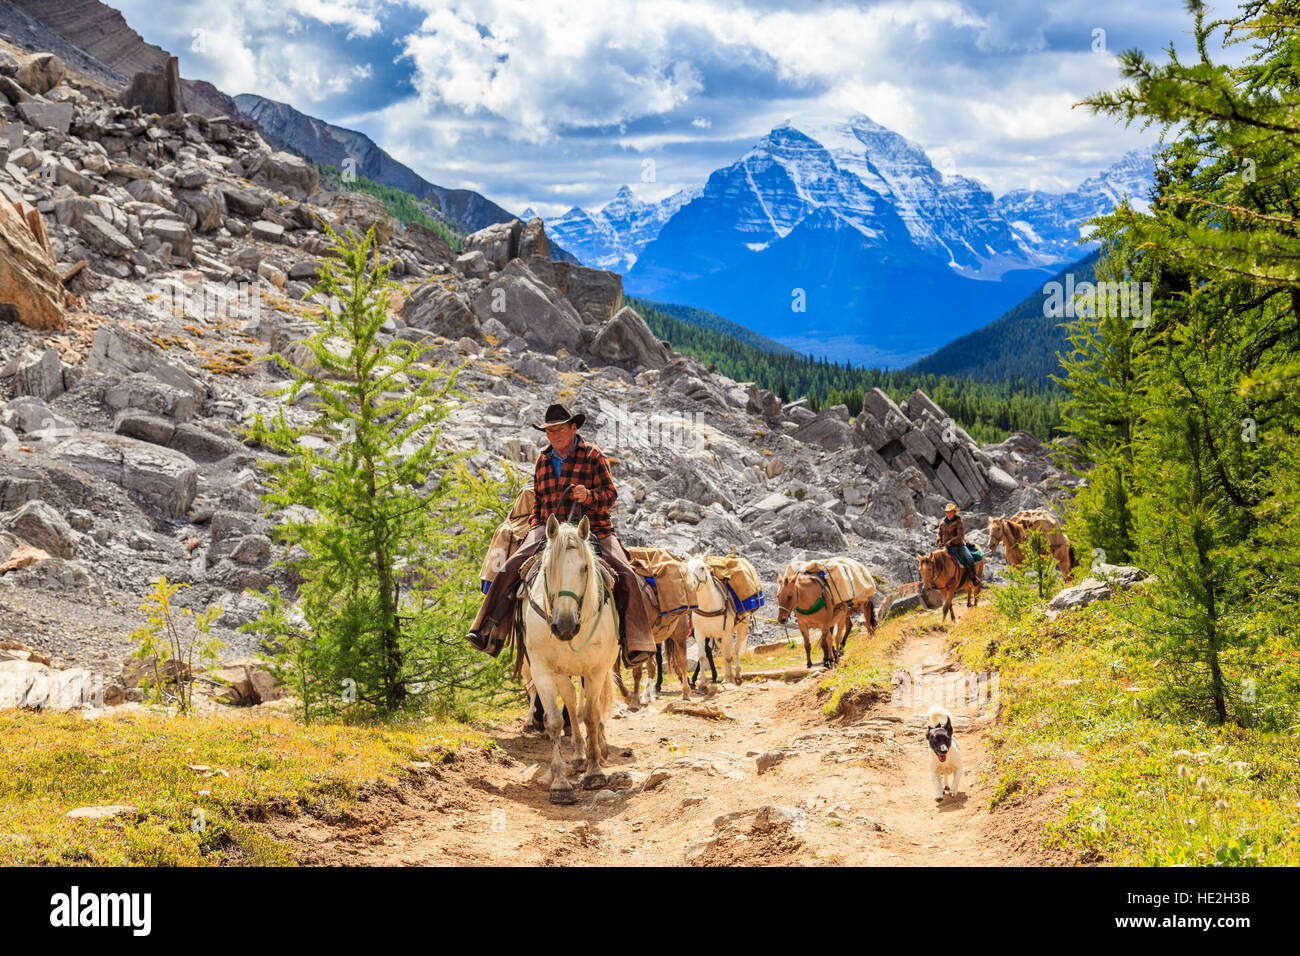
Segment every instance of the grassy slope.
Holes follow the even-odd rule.
[[[88,720],[77,714],[51,714],[9,710],[0,713],[0,864],[111,865],[290,865],[289,849],[252,825],[270,811],[295,813],[307,807],[347,805],[369,786],[391,784],[415,761],[441,762],[460,747],[493,747],[489,738],[457,723],[373,727],[330,724],[301,725],[282,717],[177,717],[131,714]],[[112,804],[135,806],[135,816],[98,821],[66,819],[66,812],[77,807]]]
[[[1012,625],[989,605],[965,614],[951,636],[955,651],[970,672],[996,668],[1002,700],[999,721],[992,734],[994,765],[981,769],[996,781],[994,804],[1040,799],[1051,803],[1042,839],[1097,862],[1126,865],[1215,865],[1236,864],[1295,865],[1300,863],[1300,833],[1294,824],[1300,811],[1300,770],[1293,736],[1200,722],[1181,712],[1159,711],[1157,667],[1141,647],[1146,637],[1116,615],[1115,605],[1105,601],[1050,622],[1038,613]]]

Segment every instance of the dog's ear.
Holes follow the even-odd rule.
[[[951,735],[953,731],[952,723],[950,717],[946,722],[945,726],[945,730]]]

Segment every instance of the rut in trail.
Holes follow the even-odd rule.
[[[961,795],[936,803],[932,797],[922,728],[931,698],[907,693],[900,704],[880,699],[852,719],[827,719],[816,693],[821,669],[798,683],[759,682],[727,687],[710,699],[729,719],[713,720],[664,712],[679,695],[670,693],[633,713],[616,697],[609,726],[612,784],[633,784],[622,790],[581,793],[576,807],[552,806],[546,790],[529,780],[528,768],[549,763],[550,741],[520,734],[521,719],[496,729],[500,754],[468,757],[434,773],[411,775],[399,789],[375,793],[341,820],[324,821],[306,815],[271,826],[297,846],[299,863],[366,865],[552,865],[556,864],[707,865],[997,865],[1037,862],[1036,841],[994,825],[989,809],[983,737],[992,717],[977,705],[948,702],[965,765]],[[906,636],[893,657],[896,670],[929,678],[913,687],[933,687],[939,673],[953,685],[965,676],[946,656],[943,631]],[[777,762],[760,775],[755,753]]]

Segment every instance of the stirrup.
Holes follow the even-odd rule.
[[[482,633],[471,630],[466,635],[467,642],[476,649],[493,657],[498,657],[505,643],[495,638],[495,626],[485,626],[482,630],[486,632],[486,636]]]
[[[625,647],[620,647],[620,653],[621,659],[625,666],[631,667],[637,664],[643,664],[650,660],[654,657],[654,651],[633,651],[629,652]]]

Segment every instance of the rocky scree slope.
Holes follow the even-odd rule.
[[[791,558],[847,552],[867,562],[890,592],[913,577],[914,551],[929,544],[944,500],[957,499],[974,530],[988,515],[1047,504],[1074,481],[1050,465],[1045,447],[1026,434],[980,448],[920,391],[898,405],[877,390],[854,421],[842,405],[816,413],[672,353],[623,302],[619,275],[552,260],[543,221],[498,223],[469,236],[459,256],[422,225],[400,226],[367,194],[322,191],[310,164],[270,148],[255,131],[215,116],[141,114],[46,53],[0,59],[0,621],[0,665],[79,666],[107,675],[110,700],[138,698],[126,637],[142,620],[135,608],[160,574],[189,585],[178,598],[190,607],[223,606],[218,629],[231,658],[247,658],[256,641],[234,630],[260,610],[245,588],[296,587],[260,505],[262,450],[241,443],[239,428],[254,415],[275,413],[281,372],[258,358],[277,351],[303,362],[317,259],[330,248],[320,222],[374,233],[404,292],[395,298],[385,334],[423,342],[431,363],[467,364],[458,382],[469,396],[455,407],[443,430],[451,445],[472,450],[471,466],[496,472],[505,458],[530,467],[539,435],[526,425],[557,399],[589,416],[585,434],[607,450],[620,491],[616,522],[627,544],[661,544],[681,552],[735,548],[759,566],[773,614],[775,576]],[[305,401],[285,412],[305,422],[313,413]]]

